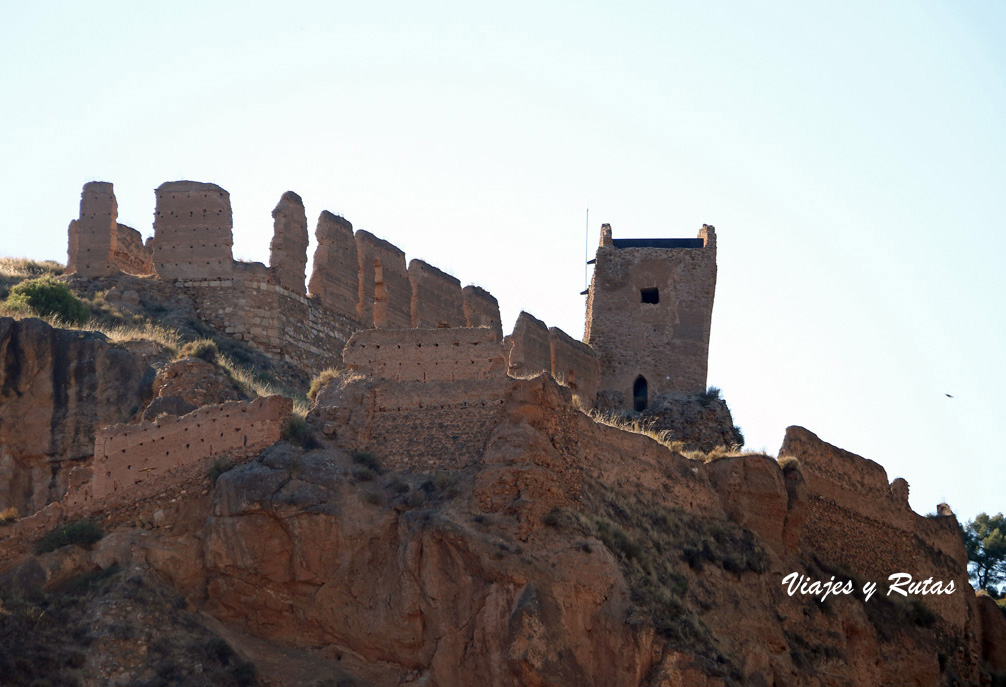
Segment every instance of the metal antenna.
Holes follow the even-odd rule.
[[[588,287],[588,272],[589,250],[589,208],[587,208],[585,222],[585,260],[584,285],[585,291]]]

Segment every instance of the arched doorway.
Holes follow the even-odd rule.
[[[640,412],[647,408],[648,400],[648,387],[646,379],[640,374],[636,379],[633,385],[633,405],[635,411]]]

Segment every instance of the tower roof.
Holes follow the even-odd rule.
[[[616,248],[661,248],[665,249],[678,248],[700,248],[704,247],[704,241],[700,238],[666,238],[662,239],[656,238],[644,238],[630,239],[612,239],[612,245]]]

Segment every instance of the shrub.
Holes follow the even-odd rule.
[[[236,466],[232,461],[224,459],[216,459],[209,470],[209,479],[215,484],[221,475]]]
[[[316,449],[320,447],[320,443],[314,433],[310,426],[304,418],[296,414],[292,414],[287,419],[283,426],[281,435],[284,440],[308,450]]]
[[[311,382],[307,395],[309,400],[314,401],[319,391],[331,380],[339,376],[340,370],[333,368],[328,368],[321,371]]]
[[[31,311],[42,317],[59,319],[69,324],[79,325],[88,319],[88,309],[81,300],[76,297],[65,283],[58,281],[49,275],[36,279],[27,280],[12,287],[6,302],[13,309]]]
[[[371,471],[376,475],[384,474],[385,470],[376,457],[372,453],[364,451],[354,450],[351,455],[351,459],[355,463]]]
[[[705,392],[700,393],[697,397],[700,404],[704,407],[709,405],[713,402],[721,399],[721,389],[714,386],[709,386]]]
[[[216,363],[219,354],[219,350],[217,344],[213,340],[204,338],[192,341],[187,343],[181,347],[178,357],[196,357],[210,363]]]
[[[39,554],[49,552],[68,545],[79,545],[87,547],[98,541],[105,535],[99,524],[89,520],[81,520],[64,526],[50,532],[43,537],[36,551]]]

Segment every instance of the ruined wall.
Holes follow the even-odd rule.
[[[312,412],[312,421],[339,427],[339,438],[346,446],[372,452],[390,468],[462,468],[480,459],[493,428],[502,420],[504,400],[509,385],[500,342],[488,328],[365,330],[353,335],[343,354],[349,369],[362,373],[342,388],[324,390]]]
[[[526,312],[522,311],[517,320],[512,334],[507,337],[505,346],[508,363],[508,375],[515,377],[532,376],[541,372],[551,373],[551,350],[548,327],[541,321]]]
[[[470,285],[462,288],[463,309],[467,327],[487,327],[493,330],[499,339],[503,338],[501,318],[497,299],[486,290],[478,286]]]
[[[289,291],[302,296],[306,294],[305,281],[309,239],[306,216],[303,202],[299,195],[291,191],[286,191],[272,213],[274,220],[274,235],[270,245],[270,266],[276,283]]]
[[[503,378],[504,370],[502,347],[491,330],[484,328],[464,328],[432,330],[363,330],[353,335],[343,352],[344,363],[351,369],[379,378],[402,382],[464,381]]]
[[[356,320],[360,317],[357,307],[360,295],[360,275],[357,248],[352,225],[348,220],[324,210],[318,220],[316,231],[317,246],[314,258],[310,287],[311,297],[341,316]]]
[[[600,366],[596,353],[586,344],[575,340],[559,328],[553,327],[548,329],[549,338],[551,371],[552,377],[569,388],[576,396],[580,397],[582,405],[586,408],[592,407],[600,384]]]
[[[70,221],[68,228],[68,253],[65,274],[76,273],[76,262],[78,247],[79,232],[78,221],[75,219]]]
[[[415,328],[450,328],[465,327],[466,323],[460,281],[452,276],[421,260],[414,259],[409,262],[408,273],[412,289],[411,302],[411,326]]]
[[[238,263],[229,279],[182,281],[180,285],[196,304],[197,312],[202,320],[219,331],[249,343],[261,351],[293,364],[313,375],[326,368],[340,366],[342,348],[351,335],[361,327],[358,322],[326,308],[313,299],[297,294],[267,280],[264,267]]]
[[[364,326],[374,326],[378,328],[402,329],[411,327],[411,300],[412,289],[407,272],[404,252],[392,244],[363,230],[355,233],[359,274],[359,295],[357,307],[358,318]]]
[[[802,522],[799,535],[801,547],[815,552],[821,562],[837,570],[845,570],[885,585],[890,574],[907,571],[915,579],[954,580],[958,591],[954,595],[925,596],[924,603],[951,624],[962,628],[968,612],[962,598],[971,591],[966,577],[967,557],[954,515],[924,518],[914,513],[908,505],[908,485],[901,478],[889,484],[885,469],[876,463],[826,443],[803,427],[789,427],[779,455],[797,457],[802,484],[797,487],[791,500],[799,504],[791,516]]]
[[[71,252],[75,246],[75,252],[69,260],[73,265],[75,273],[83,277],[98,277],[108,275],[114,271],[114,256],[117,246],[117,204],[113,191],[113,184],[106,182],[88,182],[82,189],[80,205],[80,215],[76,223],[72,223],[69,231]]]
[[[152,275],[154,271],[152,250],[144,245],[140,232],[126,225],[116,224],[116,246],[113,256],[113,266],[125,273],[140,276]]]
[[[689,244],[688,240],[664,239],[648,240],[612,239],[610,225],[604,225],[593,276],[588,293],[585,340],[600,355],[602,378],[599,405],[632,410],[634,386],[640,377],[645,380],[647,403],[664,394],[697,394],[705,390],[709,339],[716,278],[715,229],[705,225],[699,235],[699,247],[675,247]]]
[[[157,275],[166,280],[197,279],[209,279],[229,276],[233,268],[232,245],[232,217],[229,194],[217,185],[190,181],[178,181],[163,183],[155,192],[156,198],[154,247],[153,258]]]
[[[292,402],[288,398],[273,396],[248,402],[232,402],[200,408],[184,416],[162,416],[158,420],[137,425],[114,425],[104,428],[96,434],[95,441],[91,498],[99,500],[114,492],[130,489],[137,484],[157,479],[170,470],[182,465],[225,454],[246,458],[279,441],[282,425],[292,410]]]

